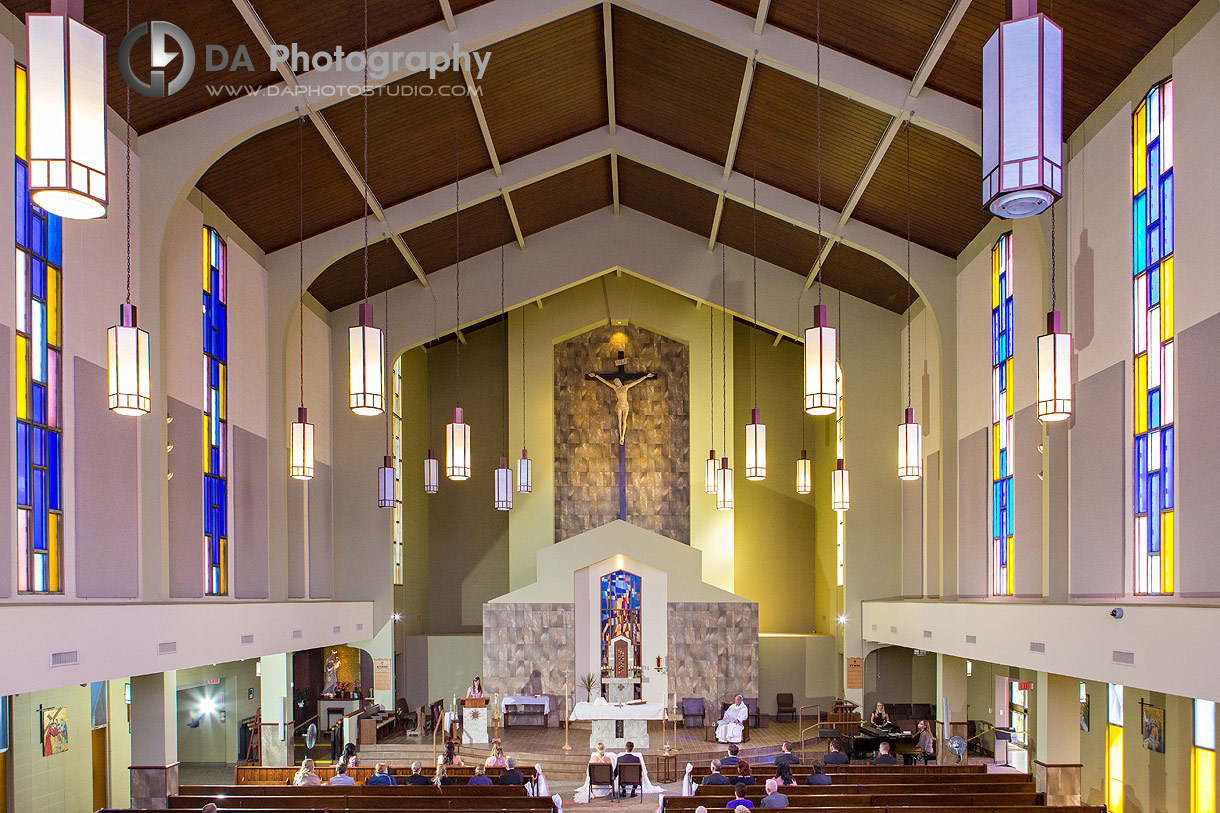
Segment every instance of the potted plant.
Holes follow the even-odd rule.
[[[598,681],[593,672],[579,676],[578,680],[579,686],[585,690],[588,702],[592,702],[592,694],[598,685]]]

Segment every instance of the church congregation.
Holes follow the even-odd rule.
[[[1,0],[0,129],[11,152],[0,239],[13,239],[9,283],[0,287],[0,494],[0,617],[8,644],[0,677],[0,813],[143,813],[154,810],[535,813],[636,804],[659,813],[787,808],[799,813],[1161,813],[1216,813],[1220,602],[1220,501],[1215,499],[1220,313],[1214,192],[1220,174],[1220,4],[1209,0],[426,0]]]

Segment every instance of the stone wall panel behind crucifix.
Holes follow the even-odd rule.
[[[619,513],[619,448],[615,393],[606,384],[585,378],[590,371],[605,374],[616,370],[617,353],[624,352],[627,374],[653,372],[657,376],[629,390],[629,421],[625,436],[627,521],[688,545],[690,541],[689,349],[684,343],[633,325],[612,325],[597,328],[558,343],[554,347],[555,405],[555,542],[618,519]]]

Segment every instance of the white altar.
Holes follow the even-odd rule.
[[[637,750],[648,749],[649,743],[647,724],[649,720],[664,720],[664,707],[662,703],[605,704],[581,702],[575,705],[569,719],[573,721],[592,721],[590,747],[595,749],[598,742],[603,743],[607,749],[622,750],[626,741],[633,741]]]

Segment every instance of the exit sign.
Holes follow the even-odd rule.
[[[1018,682],[1018,689],[1022,691],[1029,691],[1032,687],[1032,682]]]
[[[215,685],[219,684],[220,680],[219,678],[215,678],[207,680],[207,685]]]

